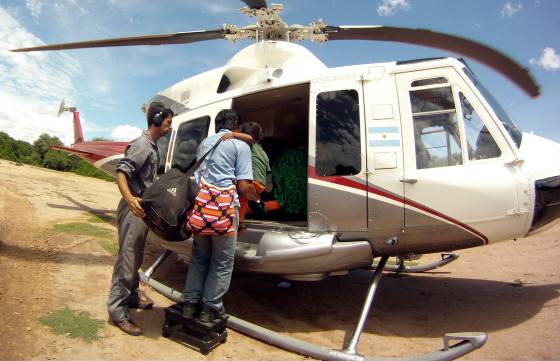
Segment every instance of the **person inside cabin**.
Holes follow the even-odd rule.
[[[263,134],[263,129],[257,122],[245,122],[239,128],[239,132],[233,132],[225,135],[223,138],[225,140],[233,138],[244,141],[250,145],[252,161],[253,183],[255,190],[259,196],[265,191],[272,190],[266,185],[271,185],[271,169],[268,156],[260,144]],[[240,204],[239,213],[239,230],[240,232],[246,228],[244,223],[245,215],[252,210],[246,197],[239,197]],[[266,209],[260,204],[261,209]]]
[[[148,227],[142,219],[145,215],[144,211],[140,204],[142,194],[146,188],[153,184],[156,178],[159,161],[159,153],[156,143],[159,138],[167,134],[171,129],[171,125],[174,114],[172,110],[167,108],[161,103],[152,103],[146,114],[148,127],[141,136],[133,140],[127,145],[124,157],[117,162],[116,169],[116,179],[118,188],[122,196],[118,205],[117,212],[119,247],[119,252],[114,266],[108,301],[108,311],[111,322],[129,335],[138,336],[143,332],[131,319],[129,310],[134,308],[141,309],[151,309],[153,305],[152,301],[138,294],[139,280],[138,271],[142,263],[145,243],[148,232]]]
[[[192,260],[187,274],[184,291],[183,318],[192,319],[196,316],[200,322],[211,323],[226,317],[223,298],[229,288],[233,267],[237,233],[239,203],[237,193],[250,200],[255,201],[259,199],[252,184],[253,176],[251,165],[251,152],[247,143],[236,139],[220,143],[213,149],[220,138],[238,127],[239,116],[235,110],[223,109],[217,115],[215,121],[215,134],[208,137],[199,146],[197,159],[211,151],[194,175],[201,190],[196,198],[202,202],[196,204],[187,224],[194,233]],[[218,198],[222,199],[219,206],[224,207],[223,203],[230,203],[223,209],[229,212],[231,201],[234,205],[234,217],[228,216],[228,228],[225,232],[214,234],[218,225],[210,219],[220,218],[224,213],[215,214],[215,208],[208,207],[206,214],[204,202],[215,206]],[[235,189],[231,198],[230,188]]]
[[[301,218],[307,216],[307,152],[301,147],[295,147],[285,151],[274,160],[272,167],[272,178],[274,182],[274,188],[273,192],[274,196],[279,203],[282,210],[297,218]]]

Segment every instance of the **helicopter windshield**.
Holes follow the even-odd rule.
[[[522,139],[522,131],[509,116],[506,112],[494,97],[482,84],[474,74],[470,68],[467,66],[462,69],[466,74],[490,105],[502,123],[509,134],[512,138],[518,148],[520,147]]]

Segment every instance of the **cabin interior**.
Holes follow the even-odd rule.
[[[240,125],[247,122],[256,122],[263,128],[263,135],[261,144],[269,159],[272,172],[266,190],[261,194],[261,198],[268,212],[262,212],[258,205],[252,204],[252,211],[246,215],[246,222],[252,226],[269,225],[276,223],[283,226],[307,227],[307,163],[309,119],[309,82],[238,97],[233,100],[232,108],[239,113],[241,120]]]

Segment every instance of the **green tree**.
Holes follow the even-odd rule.
[[[16,152],[13,145],[14,145],[14,139],[12,138],[7,134],[3,132],[0,132],[0,158],[15,161],[17,156],[16,157]]]
[[[33,147],[28,143],[24,141],[16,140],[11,137],[5,132],[0,132],[0,158],[18,162],[21,162],[29,164],[33,164]]]
[[[57,145],[64,145],[59,138],[55,136],[51,136],[46,133],[42,133],[39,137],[33,144],[33,148],[35,152],[38,157],[39,164],[44,164],[45,158],[46,153],[49,152],[50,147]]]
[[[48,150],[45,154],[43,163],[44,167],[55,170],[64,171],[71,170],[70,160],[67,154],[57,150]]]

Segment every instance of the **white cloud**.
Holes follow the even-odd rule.
[[[4,131],[14,138],[32,142],[43,132],[59,137],[65,144],[70,144],[72,140],[72,122],[56,118],[58,103],[62,97],[72,99],[76,89],[73,77],[81,72],[80,64],[71,57],[65,54],[37,53],[11,53],[10,49],[44,44],[41,40],[30,33],[15,19],[0,6],[0,73],[2,80],[0,84],[0,130]]]
[[[509,18],[513,17],[513,15],[522,10],[523,6],[521,3],[513,4],[510,2],[506,2],[508,3],[505,3],[501,11],[501,16],[504,17],[509,17]]]
[[[142,131],[141,129],[135,126],[127,125],[120,125],[115,127],[111,133],[111,138],[115,140],[125,141],[129,141],[136,138],[141,135]]]
[[[555,71],[556,70],[560,70],[560,56],[555,52],[557,51],[553,48],[548,47],[543,49],[541,55],[539,59],[535,59],[533,58],[529,60],[532,65],[540,66],[547,70]]]
[[[41,0],[26,0],[26,7],[34,18],[37,19],[40,17],[42,10],[43,4]]]
[[[377,7],[377,13],[381,16],[391,16],[395,14],[400,11],[406,11],[410,10],[411,6],[409,0],[382,0],[381,4]]]

